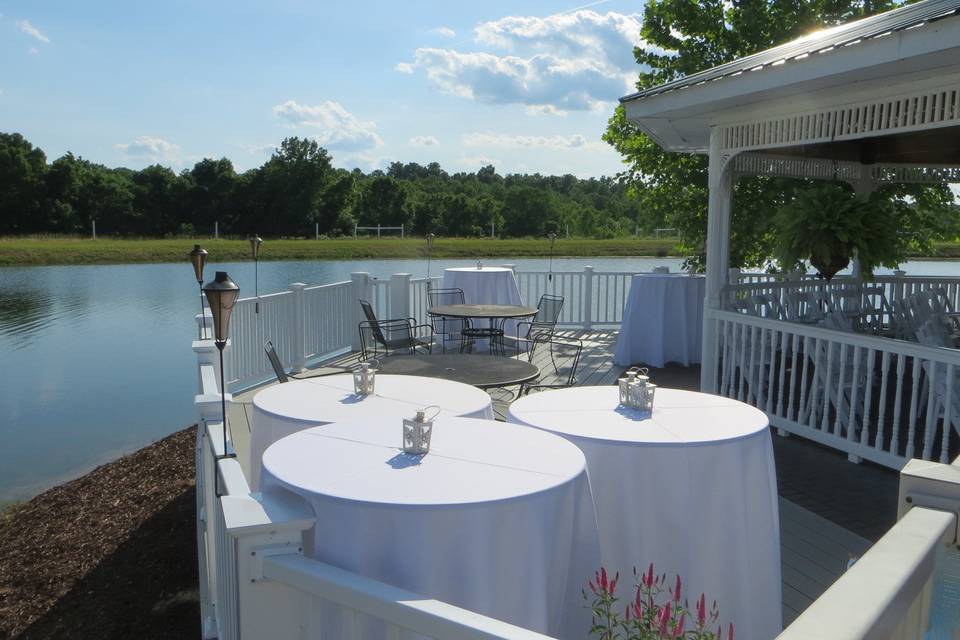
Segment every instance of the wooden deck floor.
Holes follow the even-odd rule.
[[[780,500],[783,613],[784,625],[788,624],[835,581],[846,569],[851,559],[861,556],[871,544],[869,540],[787,499],[783,495],[800,495],[793,486],[784,492],[783,480],[800,483],[793,475],[781,476]],[[615,334],[607,332],[590,332],[576,331],[563,334],[579,338],[585,344],[576,380],[577,385],[600,385],[613,384],[624,369],[613,364]],[[236,395],[229,414],[232,434],[241,464],[249,476],[250,402],[257,389]],[[651,372],[655,380],[662,386],[696,389],[698,385],[698,370],[672,366]],[[513,395],[502,390],[490,390],[495,412],[502,421]],[[549,384],[560,382],[560,377],[554,371],[547,354],[542,354],[543,360],[535,360],[543,373],[540,383]],[[352,354],[338,360],[335,365],[356,361],[356,355]],[[804,449],[803,465],[809,466],[810,456],[818,453]],[[778,448],[778,466],[790,463]],[[859,467],[850,464],[849,473],[856,474]]]

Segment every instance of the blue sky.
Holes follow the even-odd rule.
[[[448,171],[471,170],[492,162],[500,172],[572,173],[582,177],[614,174],[621,169],[620,157],[599,139],[617,98],[629,92],[637,71],[630,48],[638,41],[641,1],[613,0],[578,7],[577,2],[349,2],[176,0],[161,2],[33,2],[0,2],[0,130],[20,132],[54,158],[69,150],[99,163],[136,168],[159,162],[180,170],[205,157],[230,157],[240,171],[263,164],[278,141],[289,135],[313,136],[331,151],[337,165],[371,170],[395,161],[440,162]]]

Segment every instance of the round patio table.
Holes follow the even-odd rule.
[[[733,620],[740,640],[773,639],[781,630],[781,573],[778,499],[772,443],[766,415],[754,407],[724,397],[666,388],[657,388],[652,415],[619,406],[617,386],[578,387],[537,393],[519,399],[510,406],[507,421],[542,429],[568,439],[585,453],[598,522],[603,562],[608,571],[620,571],[621,576],[631,576],[634,565],[643,570],[651,563],[672,582],[674,574],[682,576],[691,603],[703,592],[709,602],[716,598],[722,622]]]
[[[282,438],[302,430],[322,424],[346,421],[359,421],[388,416],[397,420],[413,417],[417,410],[432,405],[438,405],[443,415],[449,415],[493,419],[494,415],[490,396],[485,392],[472,386],[442,379],[404,375],[377,375],[375,382],[375,393],[366,397],[355,395],[352,374],[337,375],[302,379],[269,386],[254,395],[252,402],[250,445],[250,458],[251,486],[256,491],[259,487],[262,454],[270,445]]]
[[[428,314],[437,317],[460,318],[471,320],[487,320],[489,324],[489,332],[492,336],[490,348],[493,352],[494,342],[499,341],[501,350],[503,351],[502,339],[505,321],[534,317],[537,312],[537,308],[518,305],[488,304],[453,304],[449,305],[437,305],[428,309]],[[471,322],[471,328],[477,329]]]
[[[429,454],[407,455],[400,448],[402,427],[399,418],[385,417],[357,422],[332,424],[300,432],[274,443],[263,455],[263,484],[265,493],[279,488],[295,492],[310,503],[316,514],[316,526],[304,552],[316,560],[407,590],[557,638],[587,638],[591,616],[582,603],[581,591],[600,561],[595,520],[583,454],[569,442],[545,432],[493,421],[440,416],[434,422]],[[323,609],[318,612],[325,625],[323,637],[345,637],[336,611]],[[382,624],[361,617],[357,637],[384,638]]]
[[[391,356],[380,361],[379,373],[409,375],[449,380],[474,386],[482,389],[517,385],[537,379],[540,374],[539,368],[529,362],[517,359],[486,355],[460,354],[439,354],[429,355]]]

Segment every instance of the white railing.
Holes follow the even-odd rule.
[[[767,413],[772,426],[844,451],[854,460],[865,459],[897,469],[912,457],[946,462],[951,448],[958,444],[956,431],[960,424],[960,352],[896,340],[723,311],[706,310],[705,322],[715,321],[717,367],[713,392],[753,404]]]
[[[262,350],[266,341],[272,341],[282,362],[294,371],[302,370],[309,364],[352,350],[359,350],[358,323],[364,319],[360,312],[359,299],[371,301],[378,318],[413,318],[420,324],[429,324],[427,287],[441,285],[442,278],[413,278],[408,274],[394,274],[388,278],[375,278],[366,273],[353,273],[350,281],[310,286],[294,282],[287,291],[237,301],[231,321],[232,346],[226,361],[228,388],[235,390],[248,388],[271,378],[274,374]],[[522,300],[534,307],[543,293],[562,295],[565,299],[558,326],[587,328],[620,326],[633,272],[597,272],[589,265],[580,272],[515,272]]]

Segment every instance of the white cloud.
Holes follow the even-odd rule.
[[[560,57],[576,59],[590,58],[623,71],[637,72],[632,49],[643,42],[640,36],[643,15],[611,12],[602,15],[590,10],[581,10],[542,18],[527,16],[510,16],[480,24],[474,31],[477,42],[509,50],[528,48],[538,51],[547,52]]]
[[[359,151],[376,148],[384,143],[375,130],[376,126],[375,122],[362,122],[337,102],[327,101],[318,105],[302,105],[293,100],[288,101],[273,108],[273,114],[295,126],[303,126],[321,130],[314,137],[320,144],[329,149],[337,149],[347,151]]]
[[[29,47],[27,52],[31,55],[35,55],[39,54],[39,50],[35,47]]]
[[[441,26],[431,30],[431,33],[447,38],[453,38],[456,36],[456,32],[451,28],[445,26]]]
[[[477,44],[502,50],[504,54],[481,51],[465,52],[452,49],[423,47],[415,50],[412,62],[401,63],[395,68],[407,74],[419,68],[440,89],[451,94],[491,104],[523,104],[536,113],[560,114],[570,110],[606,110],[612,101],[631,89],[638,70],[633,57],[633,48],[640,43],[641,15],[609,12],[603,16],[588,9],[544,18],[512,16],[480,24],[474,31]]]
[[[437,138],[433,136],[415,136],[409,139],[409,144],[413,146],[425,147],[432,146],[437,146],[440,144]]]
[[[544,148],[557,149],[591,149],[605,147],[599,142],[589,142],[582,134],[575,134],[570,136],[556,135],[551,136],[513,135],[473,132],[463,135],[462,140],[465,145],[479,147],[493,147],[511,149],[540,149]]]
[[[41,42],[48,44],[50,43],[50,39],[34,26],[27,20],[25,19],[17,21],[17,25],[21,32]]]
[[[175,163],[180,162],[180,147],[161,138],[146,136],[141,136],[132,142],[121,144],[116,144],[115,148],[130,157],[144,159],[154,162],[164,161]]]

